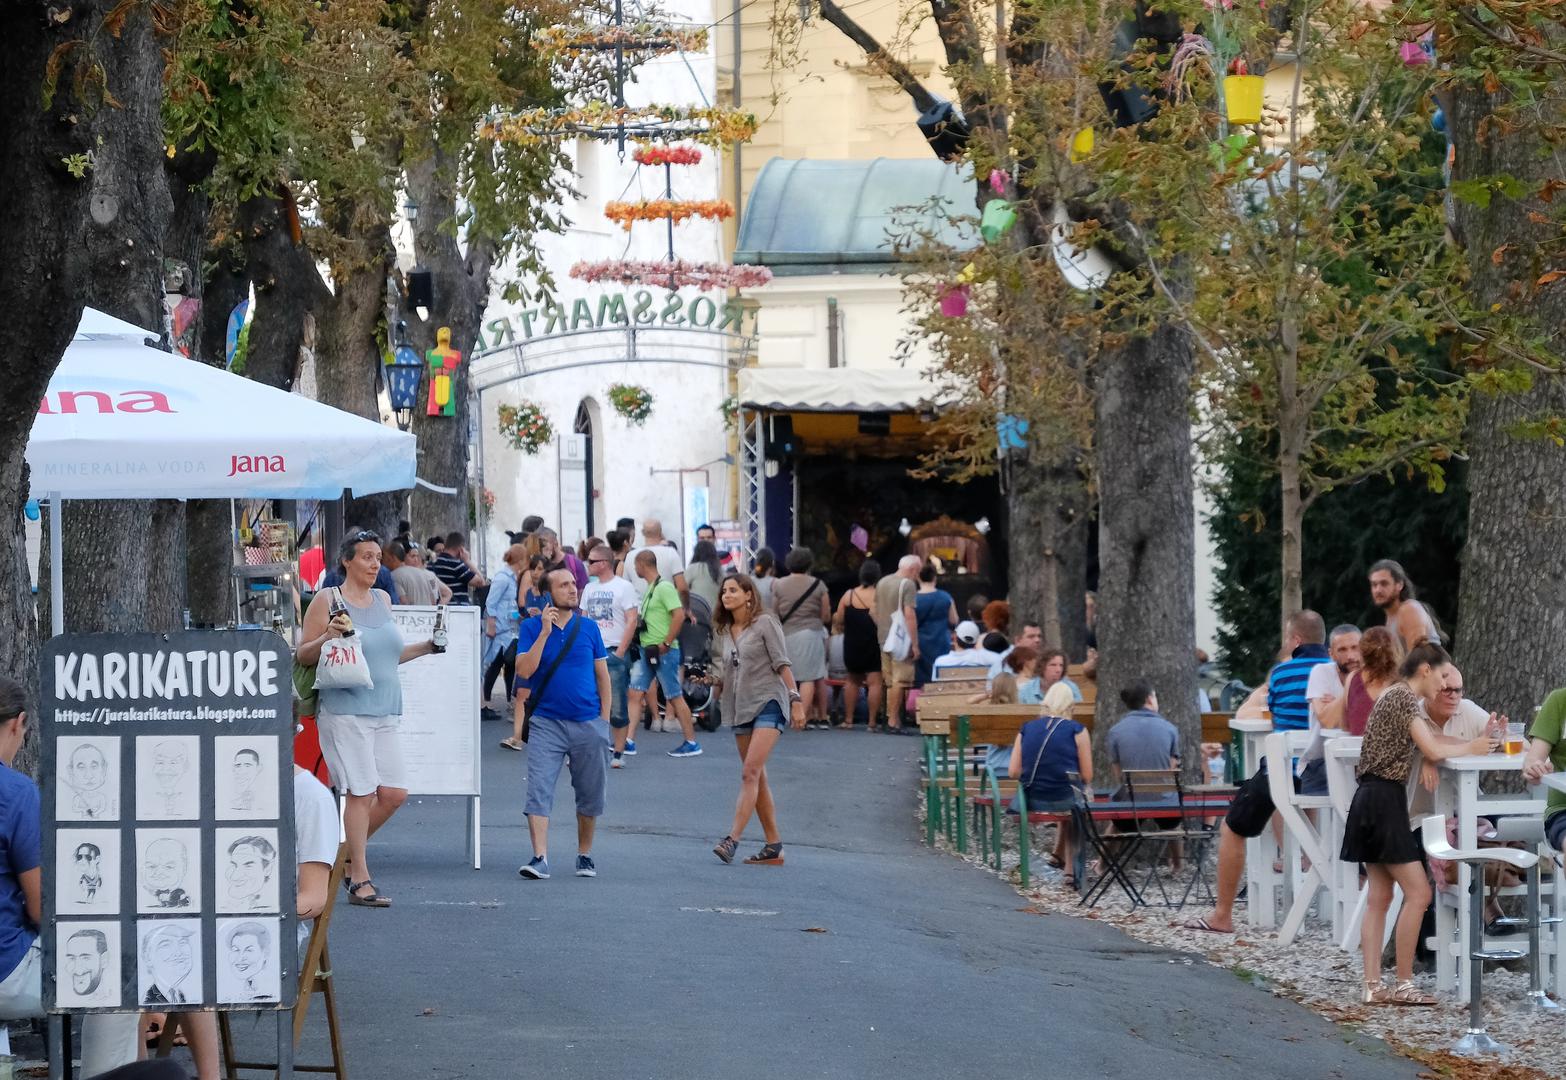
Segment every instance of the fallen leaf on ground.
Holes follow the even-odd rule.
[[[829,932],[825,927],[810,927],[808,928],[803,928],[802,932],[811,933],[825,934]]]

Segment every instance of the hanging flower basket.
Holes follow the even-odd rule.
[[[639,145],[633,151],[632,156],[634,161],[639,164],[653,166],[692,166],[700,163],[702,159],[702,151],[696,146],[677,146]]]
[[[633,54],[652,55],[674,52],[704,53],[709,41],[706,27],[682,26],[664,23],[645,22],[624,26],[553,26],[534,32],[532,43],[538,50],[568,57],[575,57],[586,53],[603,52],[621,49]]]
[[[524,401],[515,406],[500,405],[498,411],[500,433],[512,447],[530,455],[536,455],[543,447],[554,440],[554,429],[540,405],[530,401]]]
[[[1245,125],[1259,123],[1262,117],[1264,78],[1258,75],[1227,75],[1224,80],[1224,93],[1228,119],[1231,124]]]
[[[641,284],[672,289],[688,286],[704,291],[719,289],[755,287],[767,284],[772,278],[772,272],[766,267],[662,260],[646,261],[622,260],[607,260],[596,262],[579,262],[571,267],[570,277],[591,283],[606,282],[625,284]]]
[[[653,404],[652,394],[645,388],[637,385],[616,383],[610,386],[606,392],[613,409],[632,424],[640,427],[650,415]]]
[[[603,211],[605,217],[628,231],[635,222],[672,220],[677,225],[690,218],[697,217],[712,220],[724,220],[734,215],[734,207],[724,200],[683,200],[653,199],[634,203],[613,201],[606,204]]]

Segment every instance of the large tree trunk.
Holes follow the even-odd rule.
[[[239,231],[244,239],[245,255],[256,293],[256,307],[248,337],[246,376],[270,386],[291,391],[298,377],[303,349],[313,347],[316,312],[333,297],[318,273],[313,256],[296,231],[298,220],[290,199],[257,197],[245,201],[238,210]]]
[[[1559,377],[1536,373],[1531,391],[1497,397],[1476,394],[1470,412],[1470,516],[1461,587],[1462,628],[1457,650],[1471,696],[1489,708],[1526,721],[1549,690],[1566,682],[1566,664],[1558,645],[1566,636],[1566,451],[1549,439],[1514,435],[1517,425],[1566,412],[1566,386]],[[1549,211],[1534,200],[1513,201],[1498,195],[1486,209],[1459,200],[1456,204],[1457,232],[1467,250],[1475,305],[1509,304],[1519,276],[1529,289],[1539,269],[1527,253],[1540,251],[1551,229],[1528,221],[1528,211]],[[1454,92],[1451,128],[1457,150],[1453,181],[1507,173],[1537,186],[1551,169],[1549,159],[1539,157],[1534,133],[1526,125],[1509,132],[1505,125],[1491,125],[1481,141],[1479,127],[1505,100],[1468,84]],[[1560,350],[1566,346],[1566,290],[1559,284],[1545,287],[1528,302],[1529,314]],[[1538,115],[1560,115],[1564,95],[1558,89],[1553,108],[1540,108]],[[1506,258],[1507,248],[1521,254]]]
[[[1469,417],[1469,526],[1460,591],[1462,619],[1458,650],[1470,697],[1517,720],[1528,721],[1548,691],[1566,682],[1566,534],[1566,450],[1547,437],[1519,437],[1512,432],[1518,423],[1566,414],[1566,386],[1560,376],[1535,373],[1531,391],[1498,397],[1475,395]],[[1566,353],[1566,281],[1535,288],[1535,279],[1545,268],[1538,255],[1560,236],[1550,207],[1531,195],[1515,201],[1498,193],[1486,208],[1457,200],[1455,230],[1466,250],[1475,308],[1519,305],[1560,354]],[[1558,175],[1558,159],[1540,151],[1540,135],[1525,118],[1497,125],[1490,117],[1509,103],[1504,93],[1489,94],[1477,80],[1455,86],[1449,121],[1455,152],[1453,182],[1505,174],[1521,179],[1531,192]],[[1551,92],[1529,106],[1525,115],[1553,121],[1566,114],[1566,81],[1557,71]]]
[[[469,238],[465,253],[447,225],[455,215],[455,165],[431,147],[424,158],[407,165],[409,189],[421,208],[415,231],[416,262],[431,272],[435,303],[427,321],[420,321],[412,310],[403,314],[409,328],[409,343],[422,355],[435,344],[437,330],[444,326],[451,330],[451,347],[463,356],[453,381],[454,416],[428,416],[423,404],[428,384],[427,371],[411,429],[418,438],[418,475],[433,485],[456,490],[449,495],[416,486],[411,495],[410,517],[416,535],[445,534],[454,530],[468,532],[470,499],[468,487],[469,371],[489,293],[494,250],[485,238]]]
[[[1008,593],[1014,632],[1027,620],[1040,622],[1046,644],[1064,649],[1074,663],[1085,657],[1087,634],[1085,602],[1089,501],[1087,482],[1078,454],[1073,451],[1069,457],[1052,462],[1032,460],[1036,454],[1014,456],[1010,465],[1010,486],[1007,493]]]
[[[1096,426],[1099,487],[1098,692],[1095,732],[1096,762],[1106,766],[1106,734],[1124,710],[1118,693],[1136,679],[1147,678],[1157,693],[1162,713],[1179,728],[1186,772],[1195,776],[1200,740],[1194,633],[1194,475],[1189,401],[1195,364],[1191,344],[1184,331],[1165,323],[1147,337],[1133,337],[1100,353],[1096,370]]]
[[[1281,507],[1280,522],[1281,550],[1280,629],[1289,616],[1303,608],[1303,524],[1304,508],[1300,484],[1300,461],[1298,457],[1286,451],[1280,454]]]

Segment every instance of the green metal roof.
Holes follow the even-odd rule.
[[[736,263],[766,265],[784,273],[894,263],[893,237],[907,235],[913,223],[954,247],[972,245],[975,239],[946,219],[951,215],[975,214],[972,169],[958,168],[934,158],[853,160],[801,160],[773,158],[764,165],[744,209],[734,259]],[[939,211],[931,205],[932,198],[940,198]]]

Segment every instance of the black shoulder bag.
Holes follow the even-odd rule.
[[[821,585],[821,580],[817,577],[812,583],[779,619],[780,626],[786,625],[788,620]]]
[[[526,743],[530,735],[531,717],[536,710],[544,692],[556,671],[571,649],[578,634],[583,616],[578,612],[573,616],[571,628],[567,635],[562,648],[545,671],[536,687],[530,688],[529,698],[524,704],[524,719],[520,737],[522,742]]]

